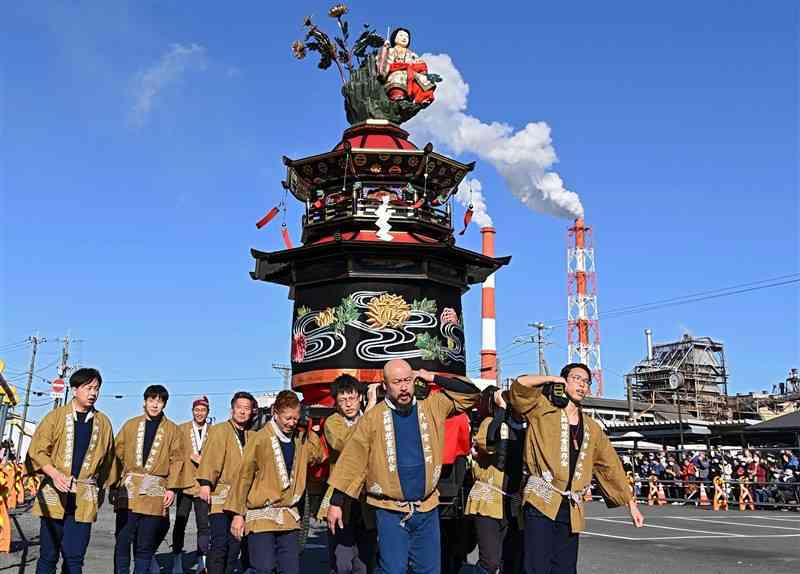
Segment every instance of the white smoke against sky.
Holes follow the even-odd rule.
[[[482,191],[482,185],[480,181],[474,178],[465,178],[459,185],[455,198],[460,203],[468,209],[471,203],[473,210],[473,221],[480,227],[492,226],[493,222],[487,211],[486,203]]]
[[[419,142],[428,139],[449,148],[456,153],[470,152],[487,161],[500,173],[511,191],[521,202],[534,211],[566,218],[583,217],[583,207],[577,194],[566,189],[560,176],[550,169],[558,159],[551,141],[550,127],[544,122],[532,122],[516,132],[509,124],[498,122],[486,123],[466,112],[469,87],[448,54],[425,54],[421,57],[427,62],[430,71],[443,77],[443,81],[437,86],[434,103],[407,124],[409,130]]]

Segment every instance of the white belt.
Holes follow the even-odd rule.
[[[294,507],[275,507],[267,505],[267,506],[257,509],[249,509],[246,511],[245,520],[247,524],[257,520],[266,519],[270,520],[278,524],[283,525],[285,521],[284,514],[288,513],[295,521],[300,521],[300,514]]]

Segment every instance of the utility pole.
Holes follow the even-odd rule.
[[[272,368],[279,372],[283,379],[283,390],[290,389],[291,375],[292,371],[291,366],[286,364],[280,363],[273,363]]]
[[[22,448],[25,432],[25,428],[27,420],[27,416],[30,400],[30,393],[34,374],[36,358],[39,344],[47,340],[39,337],[38,332],[35,336],[29,337],[28,342],[32,343],[32,354],[28,373],[23,410],[21,425],[20,429],[19,442],[17,446],[17,460],[21,455]]]
[[[535,341],[537,343],[538,353],[538,370],[539,375],[548,375],[549,373],[544,353],[544,346],[551,344],[544,338],[544,331],[552,329],[541,322],[537,322],[529,325],[537,329],[537,335]]]
[[[60,364],[58,370],[58,377],[65,381],[64,392],[63,398],[55,398],[53,404],[53,410],[66,403],[68,396],[68,386],[66,383],[66,379],[68,374],[71,369],[68,365],[71,338],[69,332],[65,338],[61,339],[62,345],[62,350]]]

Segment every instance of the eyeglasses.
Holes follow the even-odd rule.
[[[579,375],[569,375],[566,379],[572,381],[585,384],[588,386],[591,384],[589,378],[583,377]]]

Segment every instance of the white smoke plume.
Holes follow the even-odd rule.
[[[465,178],[459,185],[455,198],[459,203],[468,208],[472,203],[473,213],[473,221],[480,227],[492,226],[493,222],[487,211],[486,203],[482,191],[482,185],[479,180],[472,178]]]
[[[532,210],[567,218],[574,218],[583,216],[583,208],[577,194],[566,189],[560,176],[550,169],[557,160],[550,134],[550,127],[544,122],[533,122],[516,131],[509,124],[497,122],[486,123],[466,112],[469,87],[448,54],[423,54],[423,58],[427,63],[430,71],[443,77],[443,81],[437,87],[434,103],[408,123],[408,128],[418,142],[427,139],[450,148],[455,153],[470,152],[491,163],[504,179],[513,194]]]

